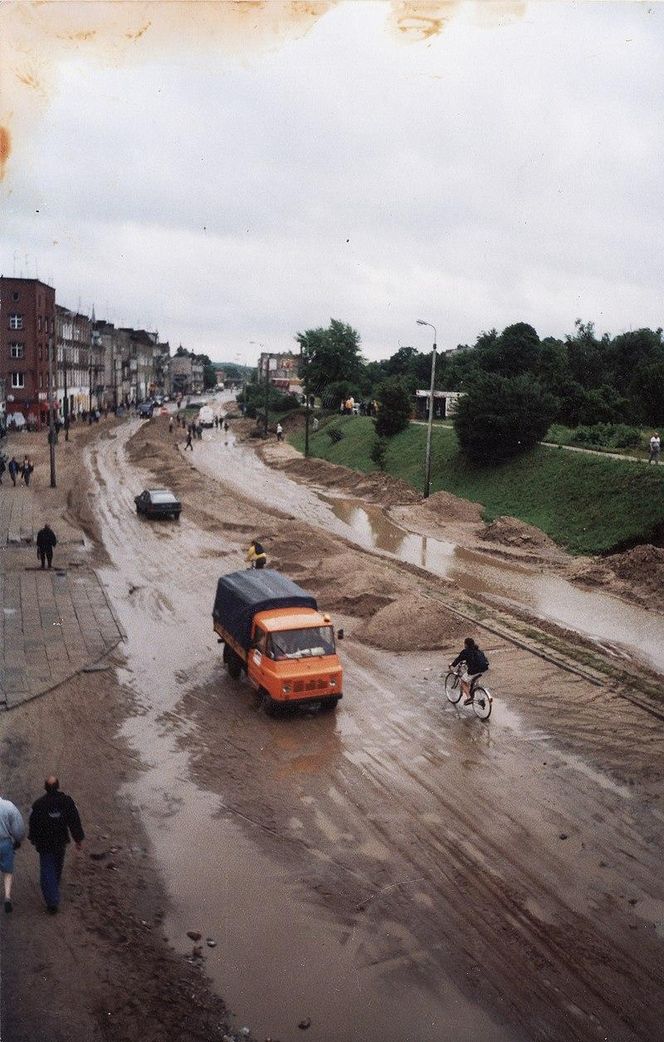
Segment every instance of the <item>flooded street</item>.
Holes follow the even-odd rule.
[[[136,706],[122,730],[146,769],[123,792],[139,809],[170,898],[164,931],[182,956],[192,951],[187,931],[200,932],[206,971],[241,1027],[287,1042],[303,1037],[298,1023],[312,1021],[305,1037],[315,1042],[400,1042],[557,1040],[633,1040],[657,1037],[664,894],[659,868],[664,828],[659,775],[635,763],[661,763],[663,748],[658,728],[635,708],[620,706],[622,756],[633,756],[638,787],[609,768],[615,753],[599,744],[597,690],[495,637],[489,650],[498,698],[488,725],[441,697],[442,654],[382,652],[350,637],[342,646],[345,697],[335,715],[307,711],[274,721],[261,712],[249,684],[228,679],[210,620],[217,575],[242,567],[247,536],[265,522],[261,504],[270,503],[299,524],[351,538],[353,543],[407,559],[416,547],[367,515],[355,519],[345,501],[317,495],[261,464],[249,449],[214,431],[195,447],[195,468],[224,486],[205,485],[179,458],[168,464],[185,489],[183,517],[178,524],[144,522],[135,515],[132,496],[153,479],[127,455],[127,443],[140,424],[132,423],[87,450],[95,510],[110,561],[101,574],[128,636],[120,680]],[[583,750],[560,740],[555,716],[547,728],[534,720],[514,678],[525,677],[569,716],[569,730],[589,734]],[[604,706],[607,732],[616,728],[616,701]],[[434,550],[424,567],[443,568],[444,551]]]

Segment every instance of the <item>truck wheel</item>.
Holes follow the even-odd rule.
[[[242,662],[238,655],[227,645],[225,645],[224,652],[224,659],[229,674],[232,679],[236,680],[240,678],[242,670]]]
[[[264,711],[268,716],[273,717],[277,716],[281,709],[281,705],[273,699],[265,689],[261,688],[259,693]]]
[[[336,710],[339,700],[339,696],[335,696],[326,699],[320,703],[320,708],[322,712],[331,712]]]

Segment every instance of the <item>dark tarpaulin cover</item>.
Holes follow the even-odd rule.
[[[251,637],[251,624],[256,613],[273,608],[296,607],[317,609],[316,599],[280,573],[271,569],[247,569],[222,576],[218,581],[213,611],[214,620],[220,622],[230,634],[243,648],[248,649]]]

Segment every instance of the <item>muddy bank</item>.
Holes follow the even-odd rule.
[[[584,559],[578,562],[573,573],[575,579],[585,585],[602,587],[626,599],[630,599],[651,610],[664,611],[664,603],[662,599],[662,590],[664,586],[664,548],[648,545],[643,545],[626,552],[599,559]]]

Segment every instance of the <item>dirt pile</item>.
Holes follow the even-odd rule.
[[[417,491],[403,481],[381,472],[363,474],[345,467],[317,459],[300,459],[287,460],[277,465],[291,476],[303,479],[319,487],[332,488],[336,491],[346,492],[355,497],[366,501],[379,502],[384,505],[410,504],[420,502],[421,496]]]
[[[460,498],[446,491],[440,491],[435,493],[421,503],[419,509],[426,516],[442,522],[453,521],[460,522],[477,523],[481,522],[483,508],[482,504]]]
[[[577,564],[572,576],[585,584],[605,586],[642,604],[662,610],[661,593],[664,583],[664,548],[656,547],[652,545],[641,545],[629,551],[600,560],[585,559]]]
[[[557,550],[555,543],[543,532],[536,527],[513,517],[502,516],[489,523],[480,534],[480,538],[488,542],[519,548],[530,549],[545,549],[553,551]]]
[[[450,612],[441,604],[420,594],[409,594],[378,610],[357,632],[356,636],[374,646],[391,651],[431,650],[444,648],[449,649],[461,644],[464,638],[469,635],[469,623]]]

